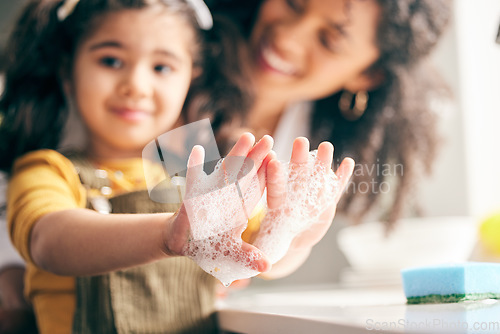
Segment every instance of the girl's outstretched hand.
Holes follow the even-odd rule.
[[[270,258],[271,263],[275,263],[286,255],[288,250],[304,249],[308,250],[322,238],[332,223],[338,201],[347,185],[354,168],[354,161],[349,158],[345,158],[335,174],[331,169],[333,158],[333,144],[326,142],[321,143],[316,154],[309,153],[309,141],[305,138],[297,138],[294,143],[291,159],[287,169],[282,163],[274,159],[268,163],[267,194],[268,211],[263,221],[254,245]]]
[[[186,180],[186,195],[182,206],[176,215],[172,217],[164,238],[165,250],[168,254],[189,256],[205,270],[227,284],[237,279],[250,277],[266,271],[270,268],[270,263],[259,249],[241,240],[241,235],[247,226],[248,216],[258,202],[264,191],[267,164],[271,159],[272,138],[266,135],[254,146],[255,138],[251,134],[245,133],[240,138],[226,158],[218,166],[213,173],[208,175],[203,171],[204,151],[199,145],[194,147],[189,159]]]

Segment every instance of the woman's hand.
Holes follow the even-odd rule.
[[[219,167],[210,176],[203,172],[204,150],[198,146],[194,148],[190,156],[186,178],[186,194],[184,202],[178,213],[171,218],[164,238],[166,251],[169,255],[185,255],[191,258],[206,271],[218,278],[226,284],[235,279],[250,277],[269,269],[270,263],[260,250],[242,240],[241,235],[246,227],[249,215],[263,194],[267,165],[273,156],[270,152],[274,141],[267,135],[254,146],[255,139],[252,134],[247,133],[242,135],[231,151]]]
[[[289,251],[297,252],[302,249],[308,253],[311,247],[321,240],[331,224],[335,214],[336,206],[352,174],[354,167],[354,161],[347,157],[342,163],[335,174],[331,169],[333,158],[333,147],[331,143],[325,142],[319,145],[316,156],[309,154],[309,141],[305,138],[297,138],[294,143],[291,160],[287,171],[279,161],[273,160],[268,163],[267,173],[283,175],[279,178],[267,180],[267,191],[268,213],[261,224],[261,228],[254,245],[270,258],[272,263],[279,261]]]
[[[351,158],[345,158],[335,173],[337,184],[332,197],[328,198],[318,198],[318,202],[326,204],[326,208],[318,217],[316,222],[295,237],[291,246],[295,249],[300,248],[310,248],[319,242],[327,232],[332,222],[335,215],[337,205],[344,191],[347,186],[354,169],[355,163]],[[317,163],[323,167],[326,173],[332,173],[331,169],[333,158],[334,149],[332,144],[328,142],[323,142],[318,146]],[[309,144],[306,138],[298,138],[294,143],[294,149],[291,160],[291,163],[299,166],[307,161],[307,153],[309,149]],[[310,216],[318,215],[311,206]]]

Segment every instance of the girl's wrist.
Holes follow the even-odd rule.
[[[162,232],[162,239],[160,245],[161,252],[162,252],[164,257],[171,257],[176,255],[171,251],[169,243],[170,237],[170,231],[177,215],[177,212],[171,216],[166,218],[163,223]]]

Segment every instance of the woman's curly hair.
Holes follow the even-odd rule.
[[[436,98],[448,94],[448,90],[427,62],[427,57],[444,30],[451,14],[451,4],[449,0],[377,0],[382,12],[377,34],[377,44],[382,56],[366,71],[377,71],[383,74],[384,80],[382,84],[368,93],[369,97],[367,108],[362,117],[354,121],[347,120],[340,111],[338,106],[342,91],[314,103],[311,126],[311,141],[314,148],[322,141],[329,140],[334,144],[337,157],[352,156],[357,163],[352,181],[339,205],[338,211],[346,214],[357,223],[378,204],[384,187],[394,187],[391,211],[383,218],[391,225],[401,216],[419,177],[423,173],[430,173],[432,164],[435,159],[439,138],[437,131],[437,114],[431,107]],[[219,6],[214,3],[214,9],[235,17],[243,26],[248,34],[262,0],[245,1],[245,5],[229,0],[219,0]],[[365,0],[346,0],[347,11],[351,2]],[[387,172],[388,166],[392,166],[391,172]]]

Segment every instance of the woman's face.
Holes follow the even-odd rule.
[[[380,11],[376,0],[265,0],[262,5],[251,35],[250,43],[258,93],[277,99],[285,99],[285,101],[312,100],[328,96],[342,89],[355,92],[372,88],[376,81],[365,71],[379,58],[379,52],[376,46],[376,35]]]

